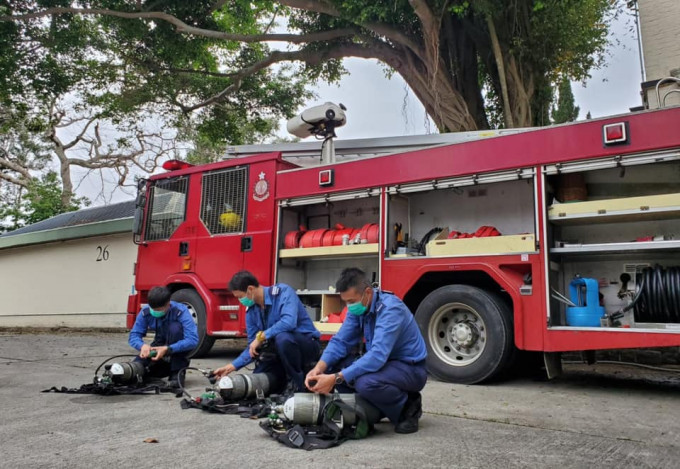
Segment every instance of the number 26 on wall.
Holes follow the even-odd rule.
[[[96,262],[107,261],[109,258],[108,244],[103,247],[101,246],[97,246],[97,250],[98,254],[97,255]]]

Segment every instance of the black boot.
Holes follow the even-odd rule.
[[[171,372],[171,373],[168,379],[168,386],[172,389],[180,389],[180,387],[183,387],[184,383],[184,373],[175,372]]]
[[[395,427],[395,432],[403,434],[414,433],[418,431],[418,421],[422,414],[422,400],[420,392],[410,393],[409,391],[407,400],[402,410],[399,421]]]

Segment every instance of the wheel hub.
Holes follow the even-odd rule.
[[[486,348],[487,334],[486,326],[479,313],[469,305],[461,303],[448,303],[437,309],[432,316],[428,329],[429,342],[435,355],[450,366],[468,366],[477,360],[482,354]]]
[[[474,327],[470,324],[466,322],[461,322],[454,325],[451,329],[450,333],[452,340],[453,344],[461,347],[468,348],[474,344],[479,336],[479,334]]]

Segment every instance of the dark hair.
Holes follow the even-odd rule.
[[[365,272],[358,268],[346,268],[341,273],[339,278],[336,283],[336,292],[343,293],[347,291],[351,288],[353,288],[359,292],[371,287],[371,285],[367,280]]]
[[[157,308],[162,307],[168,304],[171,297],[171,293],[169,289],[163,286],[156,286],[151,289],[148,294],[148,305],[152,308]]]
[[[259,287],[259,283],[257,279],[251,272],[244,270],[238,272],[233,276],[229,282],[228,287],[229,291],[241,291],[245,292],[249,286]]]

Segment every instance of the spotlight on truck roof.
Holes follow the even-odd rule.
[[[307,109],[287,122],[287,129],[289,133],[300,138],[305,138],[312,135],[325,139],[331,137],[335,137],[335,128],[340,127],[346,124],[346,117],[345,113],[346,107],[342,104],[337,105],[328,101],[327,103]]]

